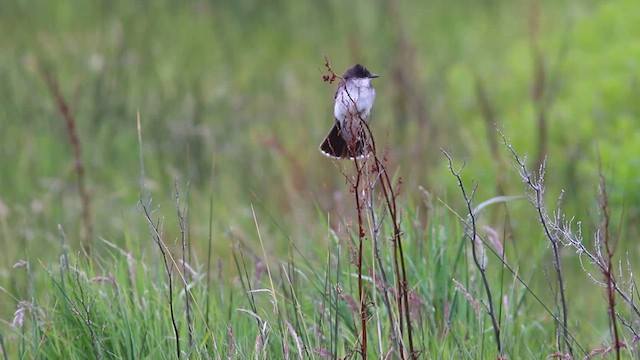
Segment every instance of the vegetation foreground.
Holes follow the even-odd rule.
[[[102,237],[101,244],[72,253],[63,227],[59,227],[59,261],[46,263],[27,258],[13,265],[15,283],[1,290],[18,304],[12,320],[3,324],[0,347],[5,358],[246,358],[412,358],[590,358],[596,356],[638,356],[634,323],[640,312],[636,302],[632,259],[614,260],[616,250],[604,177],[599,177],[599,200],[601,223],[592,238],[583,239],[580,222],[557,209],[550,210],[545,201],[544,166],[535,175],[503,136],[504,143],[525,186],[524,196],[499,196],[477,204],[474,199],[478,184],[466,184],[447,151],[451,180],[457,183],[466,207],[456,210],[423,189],[423,201],[411,207],[397,203],[402,181],[389,176],[385,161],[374,155],[341,168],[354,199],[354,220],[347,220],[343,235],[334,232],[321,214],[317,221],[327,224],[327,248],[314,253],[303,252],[285,232],[280,240],[262,238],[263,217],[252,207],[255,247],[232,232],[225,237],[231,246],[225,254],[211,251],[217,236],[209,233],[207,256],[190,251],[192,239],[189,234],[188,206],[177,180],[174,188],[176,229],[167,229],[163,215],[153,204],[147,188],[143,185],[138,206],[140,218],[148,224],[150,238],[155,245],[153,252],[126,250],[137,247],[125,232],[125,249]],[[550,292],[540,292],[509,258],[518,252],[516,234],[507,215],[502,230],[491,228],[484,219],[499,213],[490,209],[525,199],[529,202],[531,221],[536,222],[542,239],[533,247],[544,248],[531,261],[550,264],[544,270]],[[578,264],[583,268],[583,280],[602,301],[599,311],[609,319],[607,326],[593,332],[594,322],[571,318],[575,306],[562,267]],[[273,258],[269,242],[288,241],[288,257]],[[233,269],[222,269],[222,258],[232,258]],[[21,287],[27,291],[22,299],[12,294]]]
[[[71,0],[55,2],[8,1],[0,3],[0,288],[0,358],[9,359],[299,359],[531,359],[638,358],[640,311],[636,282],[640,204],[638,68],[640,63],[640,4],[637,0],[493,1],[386,1],[272,2],[148,1],[130,2]],[[331,124],[331,103],[335,85],[321,82],[357,61],[380,75],[370,131],[376,145],[373,156],[357,161],[335,161],[322,157],[316,147]]]

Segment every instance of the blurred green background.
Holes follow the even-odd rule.
[[[371,121],[378,145],[388,151],[389,169],[405,181],[400,196],[408,205],[421,202],[420,185],[449,205],[462,202],[439,148],[446,148],[457,161],[466,160],[465,179],[478,181],[477,202],[500,194],[520,195],[524,189],[495,130],[496,124],[533,168],[548,154],[548,201],[552,204],[562,188],[566,210],[584,221],[587,232],[597,223],[596,190],[599,157],[610,189],[611,203],[624,238],[637,239],[640,202],[640,3],[636,0],[417,1],[409,0],[348,1],[44,1],[16,0],[0,2],[0,206],[2,282],[9,282],[11,265],[23,257],[55,259],[61,246],[58,223],[64,228],[73,247],[80,239],[81,213],[71,148],[64,122],[39,69],[44,69],[55,77],[76,119],[91,204],[95,244],[101,237],[117,243],[152,248],[146,224],[137,205],[144,175],[155,207],[159,205],[169,224],[174,222],[174,178],[188,198],[191,240],[196,252],[205,248],[211,216],[215,244],[223,254],[231,238],[255,241],[251,204],[261,216],[273,252],[285,252],[290,240],[302,247],[315,247],[327,237],[326,224],[317,224],[318,214],[328,214],[331,225],[339,228],[353,206],[341,169],[352,169],[322,156],[316,148],[333,124],[332,111],[335,85],[322,82],[325,55],[338,74],[358,61],[382,76],[375,83],[378,94]],[[536,224],[531,216],[512,220],[516,229]],[[139,112],[143,146],[138,143],[136,119]]]

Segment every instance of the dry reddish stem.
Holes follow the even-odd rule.
[[[609,232],[610,218],[610,214],[608,208],[608,198],[604,176],[602,172],[601,164],[599,162],[599,181],[600,193],[599,202],[602,219],[600,232],[603,237],[603,241],[607,258],[606,259],[606,267],[602,269],[605,280],[607,291],[608,308],[613,344],[616,354],[616,358],[620,360],[620,345],[619,334],[616,317],[615,306],[615,290],[614,285],[613,258],[615,250],[611,243],[611,237]]]
[[[380,174],[382,192],[393,224],[394,267],[397,283],[396,299],[398,307],[401,336],[404,336],[404,322],[406,322],[406,328],[409,347],[409,355],[411,359],[417,359],[418,353],[414,348],[410,317],[406,269],[402,245],[401,232],[396,202],[396,193],[384,164],[377,155],[374,137],[368,123],[357,115],[361,125],[365,129],[366,139],[370,146],[368,156],[373,156],[375,173]],[[367,343],[366,324],[366,304],[363,297],[362,272],[363,242],[365,233],[362,215],[362,205],[359,193],[359,189],[363,172],[367,167],[363,165],[369,160],[366,155],[363,164],[358,163],[358,159],[353,159],[356,172],[355,182],[350,182],[355,195],[358,217],[359,257],[357,262],[360,303],[360,311],[363,335],[360,350],[364,360],[366,358]],[[325,67],[328,74],[323,76],[323,80],[330,83],[340,78],[331,67],[328,59],[325,55]],[[404,350],[404,344],[400,338],[399,342],[401,359],[405,359]],[[358,138],[354,135],[353,140]]]
[[[381,186],[386,204],[392,221],[393,229],[394,261],[394,265],[396,276],[398,280],[396,295],[398,306],[401,335],[405,334],[404,333],[403,315],[406,322],[407,334],[409,345],[409,353],[411,359],[417,359],[418,353],[414,348],[410,316],[406,269],[402,245],[401,231],[399,221],[396,198],[397,194],[393,189],[393,186],[384,163],[378,158],[374,138],[369,125],[361,119],[361,121],[364,125],[371,147],[371,154],[374,159],[374,166],[377,174],[381,174]],[[403,344],[400,341],[401,356],[404,360]]]
[[[92,226],[90,208],[90,198],[85,183],[85,172],[83,163],[81,157],[80,143],[77,133],[76,121],[62,93],[58,83],[48,71],[41,69],[41,74],[55,101],[59,112],[65,121],[67,131],[72,149],[74,160],[74,166],[77,177],[77,184],[82,204],[82,214],[84,230],[81,236],[81,245],[87,254],[90,250],[90,241],[92,234]]]
[[[356,171],[356,177],[355,181],[352,185],[356,203],[358,226],[358,256],[357,260],[358,280],[358,292],[360,304],[360,317],[362,329],[362,337],[360,349],[361,355],[363,360],[367,360],[367,331],[366,327],[367,323],[366,308],[366,303],[364,297],[363,283],[362,276],[363,270],[362,268],[364,244],[364,238],[365,234],[362,213],[362,207],[359,190],[364,166],[361,165],[355,157],[353,161]]]
[[[364,228],[364,224],[362,214],[362,204],[359,189],[360,189],[364,166],[360,164],[357,158],[354,158],[353,161],[356,172],[355,181],[349,181],[351,185],[355,198],[357,214],[358,228],[358,256],[356,263],[358,274],[358,293],[360,304],[359,310],[362,330],[362,337],[360,345],[360,352],[363,360],[367,360],[367,327],[366,302],[364,296],[364,286],[362,276],[363,272],[364,242],[365,233]],[[323,75],[323,81],[332,83],[337,79],[342,79],[332,70],[328,59],[325,55],[325,67],[328,74]],[[354,144],[350,144],[350,148],[353,145],[355,150],[355,141],[357,141],[357,137],[353,135]]]

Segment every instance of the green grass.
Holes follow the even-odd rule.
[[[356,269],[348,260],[351,248],[330,234],[331,246],[317,250],[319,254],[298,254],[293,249],[290,258],[262,260],[259,253],[251,254],[241,248],[232,249],[240,277],[229,278],[216,269],[207,275],[204,264],[196,266],[197,276],[188,278],[194,328],[193,346],[189,346],[185,316],[185,294],[176,274],[175,300],[183,352],[190,356],[219,358],[231,353],[233,358],[254,357],[260,327],[266,328],[267,343],[258,353],[266,352],[268,358],[284,358],[284,345],[292,358],[296,358],[302,348],[302,357],[323,358],[322,353],[349,354],[354,348],[358,334],[355,280]],[[151,255],[138,257],[124,250],[111,246],[89,264],[86,258],[62,251],[61,262],[30,264],[30,268],[22,270],[32,274],[30,299],[44,299],[42,303],[30,303],[26,310],[24,323],[4,333],[5,338],[21,340],[7,342],[7,352],[21,357],[82,358],[94,353],[96,357],[119,358],[173,358],[176,352],[168,302],[167,279],[158,258]],[[437,215],[429,228],[421,230],[405,225],[408,263],[414,314],[412,325],[419,348],[428,356],[450,358],[461,354],[495,356],[491,335],[482,335],[487,324],[484,316],[476,314],[460,294],[456,292],[450,280],[455,277],[473,292],[480,291],[478,282],[469,278],[462,235],[446,210],[436,207]],[[528,324],[514,309],[504,310],[504,327],[515,327],[504,340],[510,357],[530,356],[540,357],[553,352],[553,341],[539,347],[549,335],[545,329],[554,327],[543,311],[531,305],[526,318],[535,315],[540,318],[539,324]],[[370,355],[377,359],[389,351],[389,322],[379,295],[369,282],[366,290],[371,300],[369,328],[371,339]],[[506,285],[504,295],[511,299],[523,298],[521,287]],[[386,272],[392,274],[390,254],[383,249]],[[272,288],[265,266],[269,268],[276,288]],[[417,213],[407,212],[407,223],[412,222]],[[373,263],[371,252],[367,257],[368,269]],[[526,342],[516,340],[526,334]],[[326,259],[320,257],[324,251]]]
[[[250,2],[93,1],[37,2],[19,0],[0,3],[0,264],[0,353],[7,358],[175,358],[175,344],[168,300],[168,278],[139,201],[143,200],[163,227],[163,239],[177,259],[182,257],[180,222],[176,215],[174,183],[181,191],[189,249],[185,256],[197,275],[186,279],[191,291],[185,295],[180,264],[173,267],[174,298],[182,353],[193,358],[282,358],[288,350],[290,358],[357,357],[360,317],[349,306],[358,296],[353,253],[357,223],[351,191],[340,170],[351,176],[352,164],[337,164],[321,156],[316,148],[330,127],[334,86],[322,82],[324,54],[338,73],[358,61],[382,76],[375,84],[378,94],[371,123],[379,145],[387,151],[388,170],[402,180],[399,197],[409,285],[415,306],[414,338],[423,358],[496,358],[495,339],[485,309],[477,313],[452,279],[457,279],[477,302],[486,299],[463,229],[464,201],[439,149],[444,147],[458,164],[467,161],[462,176],[468,189],[477,182],[476,204],[500,195],[524,195],[524,188],[492,124],[496,124],[533,168],[543,142],[537,131],[541,112],[546,116],[547,202],[551,212],[562,189],[564,211],[581,222],[588,247],[600,222],[597,191],[599,158],[607,180],[617,260],[637,271],[640,204],[639,129],[640,9],[637,1],[450,1]],[[525,198],[490,206],[478,217],[481,235],[487,225],[501,234],[510,267],[532,290],[528,290],[488,252],[488,276],[500,317],[505,355],[509,358],[542,358],[556,351],[554,321],[536,297],[556,315],[552,256],[534,210]],[[573,249],[561,249],[568,297],[570,332],[585,352],[611,344],[605,290],[590,281]],[[83,222],[71,147],[63,120],[40,70],[53,74],[77,122],[93,224],[91,257],[79,252]],[[382,358],[390,348],[390,318],[379,292],[368,282],[370,358]],[[364,276],[377,267],[368,235]],[[194,341],[189,342],[185,299],[190,299]],[[394,267],[389,244],[382,246],[383,266]],[[268,331],[264,347],[255,347],[261,325]],[[623,340],[631,347],[633,336],[622,327]],[[24,310],[24,322],[17,326],[11,322]],[[586,269],[600,280],[603,275],[586,263]],[[636,322],[619,300],[620,313]],[[138,140],[137,115],[140,114],[142,142]],[[376,197],[376,212],[385,211]],[[382,238],[391,236],[387,223]]]
[[[314,253],[302,252],[292,243],[290,253],[282,257],[262,253],[259,246],[280,240],[276,237],[263,238],[251,249],[243,242],[225,241],[235,245],[224,253],[216,253],[208,260],[195,253],[191,265],[195,270],[182,273],[179,246],[165,238],[173,252],[173,299],[180,336],[181,352],[185,357],[210,358],[326,358],[329,354],[354,355],[359,334],[356,279],[357,269],[353,262],[355,246],[347,237],[329,231]],[[87,358],[175,358],[175,342],[169,302],[168,279],[158,252],[152,249],[127,251],[103,239],[100,254],[90,258],[70,252],[62,235],[55,258],[47,262],[29,260],[26,268],[11,270],[17,275],[24,275],[25,294],[18,308],[24,309],[24,319],[11,326],[7,324],[2,332],[7,353],[22,358]],[[455,216],[446,208],[436,203],[426,202],[403,210],[404,240],[411,296],[412,326],[417,347],[425,358],[493,358],[497,356],[488,318],[482,305],[474,309],[472,302],[486,301],[478,275],[472,264],[469,244]],[[499,309],[504,353],[508,358],[542,358],[555,352],[553,306],[543,286],[531,293],[504,268],[497,257],[487,251],[487,264],[496,305]],[[383,358],[391,348],[389,337],[392,325],[384,306],[379,283],[375,288],[371,281],[372,271],[380,276],[369,237],[365,257],[366,296],[372,304],[368,307],[369,356]],[[571,320],[571,333],[576,339],[576,352],[588,351],[606,341],[606,326],[598,330],[596,319]],[[507,261],[528,286],[535,288],[533,277],[542,277],[542,269],[520,272],[526,265],[512,262],[518,249],[505,242]],[[388,227],[382,227],[382,258],[387,274],[393,274]],[[572,316],[585,315],[582,302],[570,291]],[[583,276],[582,284],[597,296],[599,290]],[[263,233],[263,217],[258,215],[254,230]],[[549,263],[548,256],[539,251],[537,263]],[[186,297],[190,302],[191,320],[186,320]],[[189,342],[187,322],[192,323],[193,337]],[[189,293],[184,293],[183,276],[188,285]],[[451,279],[456,279],[465,289],[457,288]],[[320,215],[316,223],[327,225]],[[166,225],[163,234],[173,231]],[[166,216],[156,212],[154,219]],[[546,247],[542,239],[537,248]],[[603,302],[600,306],[604,314],[606,308]],[[544,305],[536,301],[541,296]],[[264,340],[259,340],[262,328]],[[136,244],[146,239],[135,239]],[[392,316],[397,319],[397,308]]]

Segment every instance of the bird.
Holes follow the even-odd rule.
[[[334,99],[334,114],[335,124],[320,146],[320,150],[324,155],[336,159],[352,159],[365,157],[370,151],[367,139],[365,124],[368,124],[372,107],[375,100],[376,93],[370,81],[380,76],[372,73],[361,64],[356,64],[345,71],[336,91]]]

